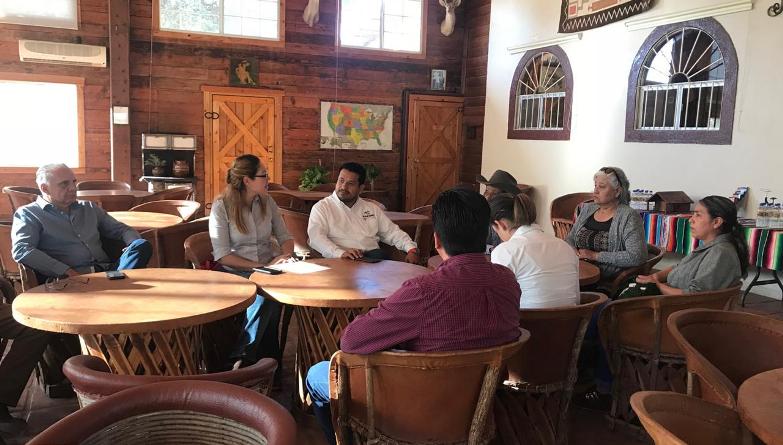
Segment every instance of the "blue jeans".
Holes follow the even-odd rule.
[[[260,295],[256,295],[255,301],[246,309],[243,324],[243,335],[233,349],[230,357],[234,360],[242,359],[245,364],[252,364],[265,357],[271,357],[280,360],[280,349],[277,334],[282,308],[281,304],[272,300],[267,301]],[[254,272],[251,271],[227,271],[227,272],[247,278]]]
[[[312,366],[308,371],[306,379],[306,387],[314,404],[313,409],[314,413],[319,424],[326,437],[327,441],[332,445],[336,444],[335,432],[332,424],[330,406],[329,381],[329,361],[322,361]]]
[[[141,269],[146,267],[152,255],[152,247],[149,241],[142,239],[136,239],[129,244],[120,257],[118,261],[112,264],[111,270]]]

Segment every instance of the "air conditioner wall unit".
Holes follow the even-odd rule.
[[[106,47],[100,46],[29,40],[19,40],[19,54],[21,62],[48,63],[96,67],[106,67]]]

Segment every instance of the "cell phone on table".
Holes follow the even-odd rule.
[[[119,271],[107,271],[106,273],[106,277],[110,280],[115,280],[122,279],[126,278],[126,276],[123,272]]]
[[[280,270],[268,267],[257,267],[259,268],[255,268],[252,270],[262,273],[267,273],[265,274],[276,275],[284,273]]]
[[[382,259],[376,258],[364,257],[360,257],[355,259],[358,261],[360,261],[368,263],[377,263],[383,261]]]

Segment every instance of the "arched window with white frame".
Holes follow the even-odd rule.
[[[724,144],[731,144],[738,68],[736,53],[730,38],[723,27],[713,19],[702,19],[657,27],[643,44],[634,62],[629,79],[626,119],[626,141],[634,142]]]
[[[559,46],[551,46],[527,51],[518,63],[512,82],[509,96],[508,139],[559,140],[566,140],[570,139],[571,107],[573,88],[573,78],[569,61],[567,57]]]

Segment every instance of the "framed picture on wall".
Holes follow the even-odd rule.
[[[446,70],[440,69],[432,69],[431,72],[431,90],[435,90],[444,91],[446,88],[446,74],[447,74]]]
[[[258,85],[259,67],[258,59],[252,58],[232,58],[230,61],[229,77],[231,86],[241,86],[245,87]]]
[[[321,125],[320,148],[325,149],[373,150],[392,150],[393,124],[394,114],[392,105],[364,104],[321,101]]]

